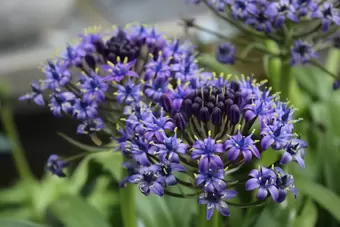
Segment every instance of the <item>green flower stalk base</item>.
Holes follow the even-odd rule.
[[[269,78],[272,85],[274,91],[276,92],[280,90],[280,83],[282,62],[280,58],[279,57],[269,56],[267,68],[267,77]],[[280,50],[277,44],[277,43],[272,40],[265,40],[264,42],[264,46],[271,52],[274,54],[279,54],[280,52]]]
[[[199,205],[197,206],[198,210],[198,227],[219,227],[223,225],[220,225],[220,215],[216,210],[210,220],[206,220],[206,206],[202,205]]]
[[[123,224],[124,227],[137,227],[136,202],[135,204],[135,189],[134,185],[129,184],[124,188],[121,189],[119,193],[120,204],[122,216]],[[126,176],[127,173],[125,167],[122,172],[123,172],[123,176]]]

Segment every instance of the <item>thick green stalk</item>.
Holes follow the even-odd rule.
[[[340,67],[339,69],[340,55],[340,49],[337,49],[333,48],[329,50],[326,64],[326,68],[332,73],[336,75],[338,74]]]
[[[207,225],[210,227],[220,227],[220,215],[218,211],[216,209],[212,217],[211,218],[210,223],[211,221],[211,225]]]
[[[209,226],[209,221],[206,220],[206,206],[204,205],[199,204],[197,205],[198,211],[198,227],[209,227],[210,225]]]
[[[282,62],[280,58],[279,57],[271,56],[270,57],[268,60],[267,67],[267,76],[271,83],[274,91],[277,92],[279,91],[280,87],[280,82],[281,72]],[[280,53],[280,49],[276,42],[272,40],[265,40],[264,43],[264,45],[271,53],[275,55],[279,55]]]
[[[126,227],[137,227],[137,216],[136,211],[135,194],[134,185],[130,184],[128,184],[126,188],[121,189],[119,193],[120,195],[120,204],[123,222],[123,226]],[[124,168],[122,172],[124,178],[127,174],[127,172],[125,168]]]
[[[282,64],[281,69],[280,88],[280,92],[281,92],[280,96],[282,100],[285,100],[289,98],[290,90],[292,88],[293,80],[296,79],[292,77],[291,68],[291,66],[289,62],[284,62],[286,63]]]
[[[10,141],[15,165],[21,179],[25,181],[30,181],[34,179],[28,164],[26,160],[25,155],[18,136],[15,123],[13,118],[13,114],[11,105],[9,101],[9,92],[8,88],[5,83],[2,82],[2,84],[0,87],[0,98],[3,100],[0,100],[0,110],[1,120],[7,135]]]

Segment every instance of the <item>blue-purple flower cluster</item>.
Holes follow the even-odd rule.
[[[32,92],[21,97],[20,100],[31,100],[35,103],[42,106],[48,105],[52,113],[58,117],[67,115],[79,120],[80,122],[77,132],[82,134],[93,133],[108,128],[105,126],[108,111],[119,118],[123,112],[128,113],[131,108],[141,101],[148,102],[158,102],[163,92],[175,97],[178,101],[192,89],[198,85],[200,79],[195,75],[201,72],[195,60],[194,46],[190,42],[181,43],[178,39],[169,40],[165,38],[164,34],[160,33],[153,27],[138,24],[128,26],[124,28],[119,27],[107,32],[94,28],[87,29],[84,34],[80,35],[78,42],[72,45],[68,45],[61,55],[50,61],[42,68],[46,78],[32,82]]]
[[[141,103],[135,108],[133,113],[125,119],[125,128],[121,130],[122,136],[117,141],[121,150],[128,160],[128,167],[130,175],[122,181],[122,185],[129,183],[138,184],[141,192],[146,195],[153,193],[160,196],[165,194],[177,196],[170,187],[178,184],[194,189],[196,193],[190,196],[198,196],[198,203],[207,205],[206,219],[210,219],[216,208],[224,216],[230,215],[227,200],[236,196],[235,184],[245,183],[245,189],[249,191],[257,189],[257,198],[264,201],[270,193],[274,201],[279,203],[285,200],[288,191],[292,191],[297,196],[293,177],[282,170],[284,166],[293,161],[304,167],[304,159],[306,143],[298,138],[294,131],[294,124],[300,120],[293,120],[294,109],[286,103],[280,102],[277,94],[271,94],[270,89],[264,88],[264,83],[256,83],[254,77],[231,80],[223,76],[214,76],[209,78],[201,86],[188,92],[179,101],[176,96],[164,92],[160,97],[160,105],[155,105],[151,107]],[[249,181],[235,178],[231,173],[240,169],[245,165],[255,160],[260,159],[263,152],[276,152],[282,153],[281,158],[268,167],[262,167],[251,171]],[[255,132],[256,122],[258,122],[260,129],[259,133]]]

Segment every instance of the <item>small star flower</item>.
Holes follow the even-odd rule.
[[[102,67],[105,71],[109,73],[109,75],[104,77],[104,81],[113,81],[117,82],[121,81],[124,77],[129,76],[138,78],[139,77],[137,73],[130,69],[135,65],[136,61],[137,60],[132,60],[132,61],[125,63],[118,62],[117,64],[114,64],[108,61],[107,64],[108,65],[103,65]]]
[[[105,99],[105,93],[107,92],[108,88],[108,84],[104,81],[102,77],[93,72],[92,72],[90,77],[82,75],[82,82],[80,86],[80,89],[83,94],[85,99],[94,99],[99,102],[103,102]]]
[[[275,167],[274,170],[277,177],[276,182],[276,186],[278,189],[279,194],[278,195],[277,199],[275,200],[277,203],[281,203],[285,200],[289,190],[290,191],[291,191],[296,199],[297,197],[297,192],[296,188],[294,184],[294,180],[293,176],[285,173],[284,172],[281,168],[277,167]]]
[[[43,106],[45,105],[45,102],[42,93],[45,89],[44,85],[42,84],[38,84],[40,83],[36,81],[32,81],[31,85],[32,91],[33,92],[24,95],[20,97],[19,98],[20,101],[27,100],[31,100],[38,105]]]
[[[126,105],[129,105],[135,102],[139,102],[139,101],[141,97],[141,93],[140,86],[142,85],[134,83],[129,79],[125,85],[124,86],[122,85],[117,84],[116,86],[117,90],[114,94],[118,102],[122,104],[123,103],[125,102]]]
[[[62,112],[66,113],[70,113],[70,112],[72,108],[72,104],[71,104],[74,100],[75,99],[75,95],[73,93],[69,92],[62,92],[60,93],[54,93],[51,97],[50,101],[49,106],[52,112],[55,116],[60,117],[62,116]]]
[[[217,61],[218,61],[224,64],[234,64],[235,62],[235,54],[236,48],[230,43],[224,43],[219,45],[216,53],[216,57]]]
[[[310,60],[314,58],[317,58],[318,56],[316,52],[312,47],[311,45],[305,42],[300,40],[295,40],[293,46],[291,49],[291,65],[295,65],[300,63],[303,64],[307,63]]]
[[[325,1],[321,7],[316,7],[314,11],[312,13],[312,18],[321,18],[322,20],[322,30],[325,32],[327,32],[332,23],[332,22],[338,26],[340,25],[340,11],[336,8],[334,7],[332,3],[326,2]]]
[[[53,174],[58,176],[59,177],[65,177],[66,175],[63,171],[63,170],[67,165],[67,163],[61,159],[58,155],[54,154],[52,154],[48,159],[46,168],[47,168],[48,172],[49,171]]]
[[[45,77],[44,81],[43,81],[47,86],[49,88],[52,90],[57,90],[69,83],[71,79],[71,72],[64,66],[59,62],[55,64],[51,62],[48,62],[44,69]]]

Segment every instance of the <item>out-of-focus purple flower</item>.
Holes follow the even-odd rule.
[[[291,20],[292,21],[297,22],[299,21],[294,4],[289,0],[281,0],[277,2],[273,2],[269,4],[264,13],[270,17],[275,18],[274,20],[275,26],[281,28],[287,18]]]
[[[209,168],[205,171],[199,171],[196,177],[196,185],[203,188],[206,192],[208,192],[223,191],[226,187],[226,183],[224,179],[224,169]]]
[[[338,26],[340,25],[340,13],[338,9],[334,7],[332,3],[328,2],[324,2],[322,6],[320,7],[316,7],[312,13],[312,18],[321,18],[322,22],[322,30],[325,32],[327,32],[332,23],[332,22]]]
[[[265,14],[264,11],[261,11],[254,15],[245,19],[245,23],[254,27],[257,31],[269,33],[272,32],[273,28],[272,27],[273,19]]]
[[[168,91],[168,82],[167,78],[163,75],[158,75],[154,80],[150,80],[144,85],[145,89],[144,92],[145,96],[153,100],[153,101],[158,103],[159,102],[162,95]]]
[[[291,49],[291,65],[295,65],[300,63],[303,64],[307,63],[310,59],[315,58],[319,57],[318,56],[317,52],[314,50],[312,46],[304,41],[300,40],[295,40],[293,46]]]
[[[89,53],[94,53],[96,50],[96,43],[102,39],[102,33],[99,32],[99,30],[95,31],[93,30],[96,29],[89,28],[85,33],[80,35],[81,43],[80,41],[79,48],[82,49],[84,52]],[[94,31],[89,31],[92,30]]]
[[[276,186],[278,189],[279,193],[277,199],[275,200],[278,204],[279,203],[283,202],[286,198],[288,191],[291,191],[295,198],[297,198],[297,192],[296,188],[294,184],[294,180],[293,176],[285,173],[281,168],[277,167],[275,167],[274,170],[277,177],[276,182]]]
[[[218,61],[224,64],[234,64],[235,62],[235,55],[236,49],[232,44],[227,42],[219,45],[217,50],[216,53],[216,57],[217,61]]]
[[[147,44],[151,47],[163,47],[165,43],[164,35],[161,33],[160,33],[153,27],[148,31],[146,36],[145,39]]]
[[[130,69],[135,65],[136,61],[137,60],[132,60],[132,61],[125,63],[118,62],[117,64],[114,64],[110,62],[107,62],[107,65],[103,65],[102,67],[105,71],[109,73],[109,75],[104,77],[104,81],[114,81],[118,82],[122,80],[125,76],[129,76],[138,78],[139,77],[137,73]]]
[[[67,163],[61,159],[58,155],[54,154],[53,154],[51,155],[50,155],[47,162],[47,167],[46,165],[47,170],[51,172],[53,174],[58,176],[59,177],[65,177],[66,175],[63,171],[64,169],[67,165]]]
[[[93,72],[92,71],[91,76],[86,76],[82,75],[83,79],[81,85],[80,84],[80,89],[86,99],[93,99],[99,102],[103,102],[105,99],[105,93],[107,92],[108,88],[108,84],[104,81],[102,77]]]
[[[240,18],[243,19],[247,18],[249,16],[255,15],[259,12],[258,11],[256,4],[256,1],[252,0],[231,0],[227,2],[230,5],[232,12],[233,17],[236,19]]]
[[[250,191],[258,188],[257,197],[260,200],[265,200],[267,196],[269,191],[271,195],[273,200],[276,201],[279,195],[279,191],[276,187],[276,182],[277,178],[276,175],[273,170],[261,166],[260,169],[254,169],[248,174],[251,178],[246,182],[245,186],[247,191]]]
[[[89,119],[82,122],[77,128],[77,133],[82,134],[86,134],[94,132],[97,132],[103,130],[105,127],[105,125],[102,119],[100,118],[97,118],[93,119]]]
[[[117,91],[114,94],[118,102],[121,103],[125,102],[125,104],[129,105],[134,102],[138,102],[140,99],[141,95],[140,84],[137,84],[133,83],[130,79],[123,85],[125,86],[117,84],[116,87],[117,87]]]
[[[55,64],[51,62],[48,62],[44,69],[45,77],[44,82],[48,88],[52,89],[50,90],[55,90],[59,89],[64,86],[71,81],[71,72],[63,65],[59,62]]]
[[[232,161],[236,160],[239,156],[241,152],[243,156],[245,161],[251,161],[253,154],[256,158],[260,158],[260,154],[255,144],[255,142],[252,138],[253,134],[251,134],[247,136],[243,136],[240,131],[235,135],[231,136],[224,144],[225,149],[228,151],[228,158],[231,162]]]
[[[82,59],[86,54],[86,52],[79,48],[79,45],[72,45],[74,46],[69,45],[65,48],[67,49],[61,54],[61,59],[62,59],[65,66],[67,67],[76,66],[80,66],[82,63]]]
[[[129,177],[129,181],[130,183],[139,184],[139,188],[141,192],[145,195],[149,195],[150,193],[151,192],[157,195],[162,196],[164,195],[164,190],[163,186],[164,182],[164,178],[160,176],[158,172],[159,168],[160,167],[156,165],[152,165],[148,167],[143,167],[139,169],[139,173],[133,175]]]
[[[181,81],[186,82],[190,81],[190,79],[196,77],[196,75],[200,73],[199,68],[194,57],[190,55],[187,55],[181,59],[176,63],[171,66],[171,70],[175,80],[176,80],[180,79]]]
[[[160,54],[156,60],[151,60],[145,65],[145,69],[144,80],[146,81],[150,81],[148,80],[153,79],[159,77],[164,78],[168,78],[170,75],[171,71],[170,62],[170,58],[163,58]]]
[[[96,118],[98,113],[97,108],[97,103],[92,99],[88,99],[85,98],[81,99],[75,99],[75,102],[72,108],[73,114],[73,116],[80,120],[91,119]]]
[[[177,138],[177,134],[175,132],[174,136],[170,137],[165,137],[163,141],[159,141],[162,143],[158,143],[154,145],[158,148],[157,154],[158,154],[160,158],[160,161],[165,162],[163,161],[168,160],[173,163],[179,163],[180,159],[179,158],[179,154],[185,154],[187,150],[188,145],[185,143],[183,143],[181,139]]]
[[[59,93],[56,93],[52,94],[49,104],[49,106],[53,114],[54,115],[58,117],[62,116],[62,112],[66,113],[70,113],[70,112],[72,109],[72,102],[74,101],[75,97],[75,96],[73,93],[69,92],[63,92]]]
[[[333,84],[333,90],[337,90],[340,89],[340,81],[338,78]]]
[[[287,164],[292,161],[296,161],[303,169],[305,166],[304,160],[305,152],[304,148],[308,147],[307,146],[307,144],[303,141],[298,139],[294,139],[285,147],[285,151],[281,158],[280,163],[281,164]]]
[[[209,220],[212,216],[214,212],[215,208],[224,216],[230,216],[230,214],[227,203],[226,204],[225,200],[233,198],[237,195],[237,192],[233,190],[222,190],[224,191],[216,192],[205,192],[199,195],[198,199],[198,203],[201,204],[205,204],[207,205],[206,210],[206,219]]]
[[[20,97],[19,98],[20,101],[27,100],[31,100],[38,105],[43,106],[45,105],[45,102],[42,93],[45,89],[45,87],[43,84],[39,84],[39,82],[37,81],[32,81],[31,85],[32,91],[33,92],[24,95]]]

